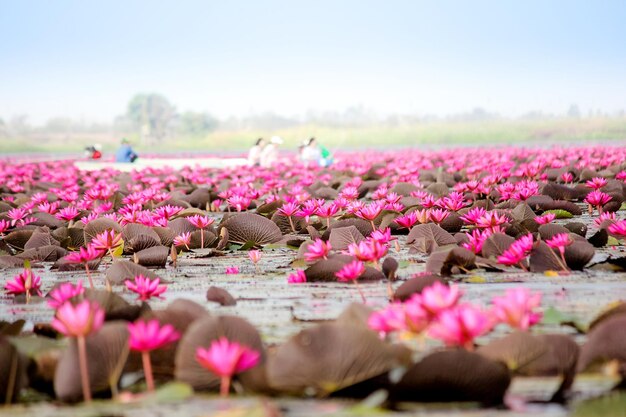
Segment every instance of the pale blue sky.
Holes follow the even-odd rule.
[[[288,115],[304,113],[307,109],[340,110],[352,105],[362,105],[380,113],[403,112],[446,114],[469,110],[478,105],[513,117],[531,110],[563,113],[571,103],[578,103],[584,111],[590,108],[613,112],[626,107],[626,2],[594,0],[480,1],[356,0],[178,1],[160,2],[155,0],[55,1],[0,0],[0,118],[27,112],[36,123],[57,115],[106,121],[123,112],[130,97],[137,92],[161,92],[181,110],[206,110],[221,117],[267,111]]]

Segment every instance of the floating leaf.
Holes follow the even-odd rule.
[[[559,219],[563,219],[572,218],[573,214],[568,211],[561,209],[550,209],[552,210],[548,210],[544,211],[544,215],[546,213],[550,213],[555,214],[556,218]]]

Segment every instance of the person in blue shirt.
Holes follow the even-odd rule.
[[[138,155],[134,152],[127,139],[123,139],[120,146],[116,152],[115,157],[115,162],[133,162],[137,159]]]

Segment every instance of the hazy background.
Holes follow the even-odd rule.
[[[419,1],[415,0],[253,1],[28,1],[0,0],[0,151],[33,150],[70,151],[97,142],[112,150],[123,135],[132,138],[140,150],[200,149],[205,150],[244,149],[258,136],[283,135],[289,148],[311,134],[334,147],[400,145],[422,143],[506,143],[519,141],[616,140],[626,139],[626,1]]]

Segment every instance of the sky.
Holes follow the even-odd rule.
[[[0,117],[5,119],[25,113],[37,124],[53,117],[68,117],[107,122],[125,111],[129,99],[138,92],[163,93],[180,111],[206,111],[221,118],[267,112],[290,116],[315,111],[340,111],[350,106],[362,106],[380,114],[407,113],[442,115],[464,112],[479,107],[513,117],[532,111],[563,113],[575,102],[584,112],[589,109],[615,112],[626,108],[626,5],[623,0],[498,0],[481,1],[359,0],[231,0],[225,1],[191,0],[162,1],[150,0],[97,1],[77,0],[0,0]]]

